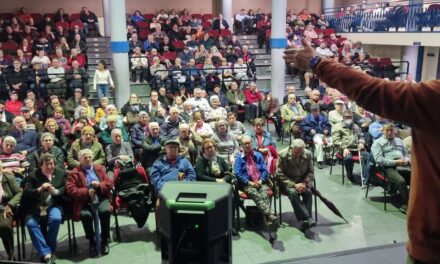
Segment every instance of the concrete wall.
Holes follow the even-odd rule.
[[[423,59],[422,81],[430,80],[434,80],[437,79],[437,76],[439,64],[439,60],[440,48],[438,47],[425,47]],[[434,56],[428,56],[428,54],[432,55]]]

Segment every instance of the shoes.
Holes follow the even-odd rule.
[[[399,211],[403,213],[404,214],[408,213],[407,212],[407,205],[402,205],[399,209]]]
[[[51,264],[55,264],[56,256],[53,254],[49,254],[43,257],[41,257],[41,261],[42,263]]]
[[[308,218],[307,220],[309,227],[313,227],[316,226],[316,222],[311,218]]]
[[[108,255],[109,253],[109,247],[108,242],[105,242],[101,243],[101,254],[104,255]]]
[[[310,226],[308,220],[305,220],[301,222],[300,229],[303,233],[304,232],[308,229],[309,229]]]
[[[99,257],[99,253],[97,252],[95,243],[89,243],[89,254],[91,258],[94,258]]]
[[[317,166],[319,170],[320,169],[323,169],[323,162],[318,162]]]

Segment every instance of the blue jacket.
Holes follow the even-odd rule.
[[[272,146],[276,148],[276,144],[272,137],[270,133],[266,131],[264,131],[263,134],[263,141],[262,143],[263,147]],[[253,141],[253,147],[256,151],[258,148],[258,141],[254,130],[252,129],[248,131],[247,135],[251,137]]]
[[[250,179],[250,177],[247,172],[246,159],[244,153],[239,153],[236,158],[235,160],[234,167],[234,173],[240,186],[247,186],[248,183]],[[254,151],[254,155],[253,158],[258,168],[261,173],[260,178],[265,183],[268,179],[268,172],[262,155],[258,152]]]
[[[151,43],[147,40],[145,40],[143,44],[143,50],[146,51],[150,52],[153,48],[157,50],[159,49],[159,45],[158,43],[154,41]],[[150,61],[149,63],[151,63]]]
[[[131,129],[131,142],[132,144],[134,149],[138,149],[142,148],[142,145],[146,136],[148,136],[148,134],[145,134],[144,129],[141,127],[139,122],[138,121]]]
[[[323,130],[327,130],[329,136],[331,133],[331,126],[328,121],[328,118],[322,114],[319,114],[318,118],[318,122],[312,114],[308,114],[304,119],[302,122],[300,126],[302,131],[304,132],[304,136],[303,136],[305,141],[308,142],[312,141],[313,138],[310,132],[313,128],[315,130],[317,134],[323,134]]]
[[[158,159],[154,162],[153,167],[151,173],[151,180],[157,194],[161,190],[165,182],[172,181],[178,181],[178,174],[181,172],[185,173],[184,181],[196,181],[196,175],[194,169],[189,160],[183,157],[179,156],[178,157],[175,164],[171,164],[166,160],[166,156]]]
[[[15,148],[15,152],[19,152],[25,150],[29,153],[31,153],[37,149],[38,142],[38,138],[39,138],[38,134],[35,130],[29,129],[25,129],[27,130],[23,133],[16,129],[12,129],[9,134],[11,136],[15,138],[17,143],[16,147]]]

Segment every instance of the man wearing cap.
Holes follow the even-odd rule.
[[[320,107],[318,103],[314,103],[310,105],[310,109],[311,113],[306,116],[300,125],[303,132],[304,141],[308,143],[313,143],[315,147],[315,154],[319,169],[323,169],[324,153],[324,144],[328,147],[331,143],[330,131],[331,127],[328,121],[327,117],[320,113]]]
[[[155,189],[156,193],[159,193],[165,183],[169,181],[195,181],[196,177],[194,169],[189,160],[179,155],[179,149],[180,143],[176,140],[168,140],[165,144],[165,149],[166,153],[163,157],[156,160],[153,165],[151,173],[151,177],[152,183]]]
[[[47,83],[49,79],[47,73],[47,71],[43,68],[40,60],[34,60],[36,61],[32,61],[33,68],[32,69],[29,73],[28,78],[29,85],[30,90],[37,92],[40,96],[38,97],[42,98],[47,99],[48,97],[46,86],[46,82]]]
[[[366,162],[368,158],[368,153],[364,151],[365,147],[365,142],[362,131],[357,125],[353,123],[353,114],[351,110],[347,109],[342,112],[343,120],[333,126],[332,133],[333,144],[337,146],[338,152],[342,154],[344,161],[345,168],[347,172],[347,178],[352,182],[354,182],[353,173],[352,175],[354,162],[353,160],[353,156],[358,156],[361,150],[361,162]]]
[[[20,109],[20,116],[22,116],[24,118],[29,129],[33,129],[32,128],[39,133],[43,132],[44,129],[38,118],[33,118],[30,112],[30,108],[26,106],[22,106]]]
[[[329,121],[332,126],[343,121],[342,111],[343,113],[345,106],[344,100],[343,102],[341,99],[339,99],[335,101],[335,109],[330,111],[328,117]]]

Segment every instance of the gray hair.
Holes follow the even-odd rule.
[[[216,95],[212,95],[210,98],[210,100],[211,104],[213,100],[215,100],[219,101],[219,97]]]
[[[245,134],[245,135],[242,136],[242,140],[240,141],[245,142],[243,141],[247,140],[251,142],[253,141],[251,137],[250,136]]]
[[[111,132],[111,138],[112,138],[117,135],[121,135],[122,137],[122,133],[121,129],[117,128],[114,128]]]
[[[53,142],[55,139],[55,137],[52,133],[46,132],[44,133],[40,136],[40,140],[43,141],[44,141],[45,138],[50,137],[52,140]]]
[[[183,129],[190,129],[190,128],[189,124],[185,123],[180,122],[182,123],[179,124],[179,131]]]
[[[292,145],[291,143],[292,148],[305,148],[305,142],[301,139],[295,139],[292,141]]]
[[[83,149],[81,149],[78,154],[78,159],[81,160],[83,156],[90,155],[92,158],[93,160],[94,156],[93,151],[87,148]]]
[[[158,122],[150,122],[149,125],[149,129],[153,128],[152,127],[152,126],[156,126],[160,127]]]
[[[3,140],[3,145],[8,142],[9,143],[13,144],[15,147],[17,144],[16,139],[14,137],[10,136],[6,136]]]
[[[18,121],[19,120],[21,119],[24,120],[26,119],[22,116],[16,116],[13,120],[13,125],[15,126]]]

